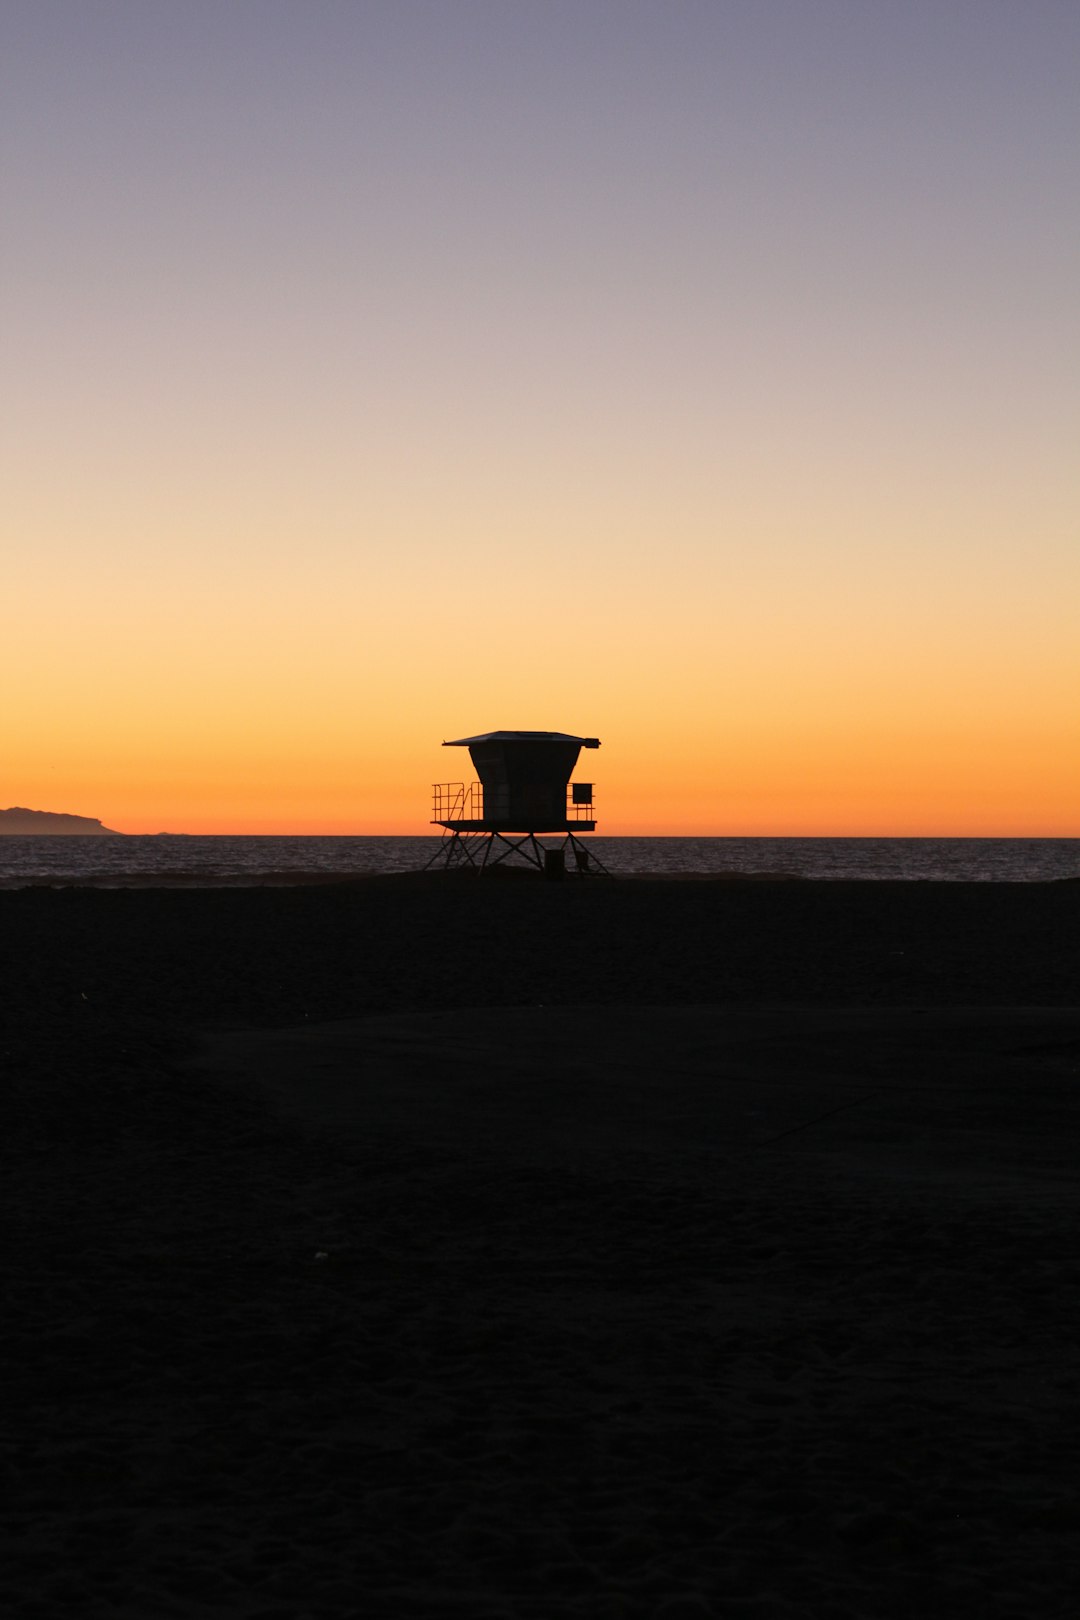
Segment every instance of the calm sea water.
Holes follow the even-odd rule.
[[[18,888],[32,884],[116,886],[231,886],[281,884],[420,870],[440,842],[432,837],[201,837],[161,836],[0,838],[0,888]],[[1080,878],[1080,839],[782,838],[634,838],[592,837],[586,841],[613,874],[626,876],[770,874],[819,879],[849,879],[1023,882]]]

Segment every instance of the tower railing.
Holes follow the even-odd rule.
[[[570,783],[567,788],[567,797],[566,812],[567,820],[571,822],[591,821],[595,819],[594,805],[590,796],[587,800],[578,800],[574,795],[574,784]]]
[[[432,821],[437,822],[483,820],[483,786],[478,780],[467,784],[460,782],[439,783],[433,784]]]
[[[432,785],[432,821],[440,823],[482,821],[484,817],[484,790],[481,782],[475,781],[467,784],[463,782],[436,783]],[[577,800],[574,794],[574,784],[567,784],[565,811],[567,823],[591,822],[595,820],[593,800]]]

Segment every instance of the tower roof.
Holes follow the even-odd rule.
[[[520,731],[500,730],[461,739],[444,741],[443,746],[467,746],[488,742],[515,742],[575,744],[585,748],[598,748],[600,744],[599,739],[583,737],[554,731]]]

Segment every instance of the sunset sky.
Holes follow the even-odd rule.
[[[603,739],[585,759],[603,833],[1080,835],[1080,5],[1070,0],[6,0],[0,12],[3,340],[0,802],[97,816],[124,832],[426,832],[430,785],[469,766],[441,740],[495,728],[563,729]]]

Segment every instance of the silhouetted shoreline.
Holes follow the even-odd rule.
[[[120,837],[124,836],[104,826],[98,819],[65,813],[35,810],[22,807],[0,808],[0,836],[29,837],[69,836],[78,837]]]

